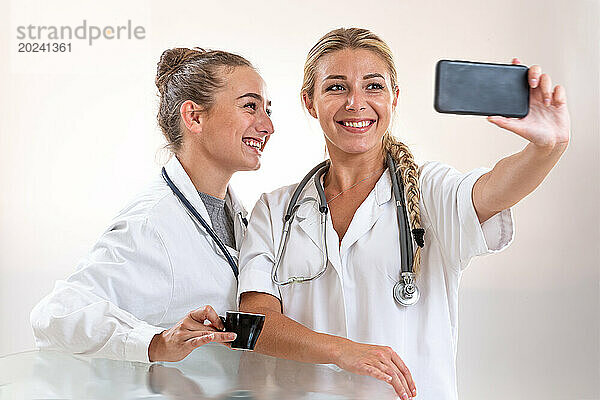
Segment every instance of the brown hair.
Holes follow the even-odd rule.
[[[338,28],[324,35],[313,47],[309,52],[304,67],[304,79],[300,93],[301,97],[305,94],[311,100],[313,99],[315,82],[316,68],[320,59],[328,54],[345,49],[363,49],[370,50],[382,59],[387,66],[392,86],[394,90],[398,87],[396,70],[391,50],[385,42],[369,30],[357,28]],[[388,129],[383,138],[383,145],[384,155],[389,152],[395,160],[398,170],[403,181],[406,199],[406,204],[413,234],[417,237],[417,246],[413,261],[413,271],[418,274],[420,270],[420,250],[423,244],[419,203],[420,196],[419,185],[419,170],[409,149],[406,145],[395,138]]]
[[[226,84],[222,76],[223,68],[229,68],[230,71],[239,66],[253,67],[251,63],[241,56],[224,51],[214,50],[206,50],[197,47],[192,49],[186,48],[176,48],[164,50],[157,65],[157,72],[155,83],[159,91],[160,101],[157,119],[160,127],[167,141],[167,148],[176,153],[180,150],[183,142],[183,133],[181,127],[180,107],[186,100],[191,100],[198,104],[203,112],[209,112],[214,102],[214,94]]]

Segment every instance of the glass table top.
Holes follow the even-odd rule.
[[[77,356],[55,351],[31,351],[0,357],[0,399],[7,399],[236,399],[397,399],[391,386],[374,378],[352,374],[332,365],[314,365],[279,359],[252,352],[235,351],[221,345],[209,344],[196,349],[185,359],[176,363],[162,362],[150,364]]]

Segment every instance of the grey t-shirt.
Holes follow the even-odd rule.
[[[226,205],[226,201],[212,196],[202,192],[198,192],[207,210],[211,220],[213,229],[224,244],[232,248],[235,248],[235,243],[234,228],[232,214],[228,207]]]

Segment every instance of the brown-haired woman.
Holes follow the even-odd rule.
[[[318,183],[310,179],[297,201],[298,206],[286,240],[287,250],[280,259],[279,253],[285,214],[297,185],[289,186],[262,196],[255,206],[240,257],[241,269],[238,292],[241,298],[240,310],[266,314],[265,325],[256,346],[257,351],[279,357],[317,363],[334,363],[342,368],[389,382],[403,399],[415,396],[418,382],[420,397],[428,399],[457,399],[455,361],[457,342],[458,290],[461,274],[474,256],[502,251],[512,242],[514,230],[510,207],[534,190],[557,162],[569,142],[569,117],[563,88],[559,86],[552,91],[550,78],[536,66],[530,68],[530,114],[521,120],[491,117],[490,121],[531,141],[524,150],[498,162],[493,170],[481,167],[465,174],[437,161],[417,166],[407,146],[391,136],[390,123],[400,94],[391,50],[385,42],[368,30],[352,28],[329,31],[310,51],[306,61],[301,96],[306,109],[322,125],[331,165],[321,180],[328,206],[324,217],[310,197],[318,198]],[[403,201],[392,195],[392,174],[385,169],[388,154],[396,161],[398,179],[403,182],[406,208],[410,227],[408,240],[416,250],[411,264],[413,275],[401,275],[401,257],[412,251],[401,253],[396,203]],[[420,291],[420,300],[415,303],[408,297],[398,300],[394,288],[400,279],[407,287],[413,280]],[[309,281],[283,284],[290,277],[315,278]],[[323,241],[320,231],[320,218],[325,218]],[[320,262],[324,255],[328,256],[323,270]]]
[[[65,280],[57,282],[53,291],[34,308],[30,317],[37,346],[80,354],[135,361],[179,361],[195,348],[209,342],[232,341],[236,334],[219,331],[224,328],[217,314],[236,308],[237,266],[235,258],[245,231],[246,213],[229,186],[230,177],[237,171],[259,169],[262,150],[273,131],[264,81],[245,58],[228,52],[198,49],[174,48],[163,53],[158,64],[156,82],[160,95],[158,121],[173,156],[155,182],[119,213],[74,273]],[[184,205],[183,196],[211,229],[218,240],[214,239]]]

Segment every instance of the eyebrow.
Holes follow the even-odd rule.
[[[348,76],[342,75],[329,75],[323,79],[323,81],[328,80],[346,80]],[[363,80],[365,80],[379,77],[380,78],[385,79],[382,74],[378,73],[372,73],[364,76],[363,75]]]
[[[328,80],[344,80],[348,78],[344,75],[329,75],[323,79],[323,81]]]
[[[238,97],[236,100],[239,99],[246,97],[248,97],[253,98],[262,102],[263,102],[263,97],[256,93],[249,92]],[[270,99],[267,103],[267,106],[271,106],[271,102]]]
[[[385,79],[382,74],[376,73],[370,73],[372,74],[368,74],[364,76],[363,75],[363,80],[365,80],[375,78],[380,78]]]

